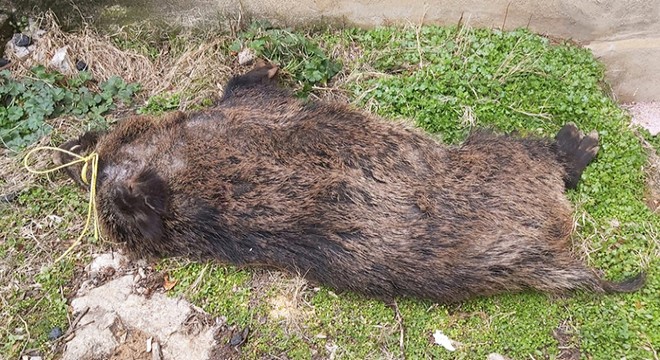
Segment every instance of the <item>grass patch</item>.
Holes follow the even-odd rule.
[[[259,23],[253,23],[248,29],[241,33],[231,45],[230,49],[237,52],[245,48],[253,50],[257,55],[282,66],[285,71],[297,84],[299,88],[298,92],[302,95],[307,95],[314,85],[324,85],[341,70],[341,63],[329,57],[319,45],[314,37],[303,33],[271,28],[267,24]]]
[[[630,295],[599,297],[581,295],[567,300],[559,307],[556,301],[533,294],[508,295],[474,302],[470,305],[479,311],[493,313],[492,303],[513,299],[494,313],[512,313],[491,336],[478,324],[461,326],[459,341],[472,344],[469,355],[485,355],[494,348],[514,357],[551,356],[557,351],[551,330],[564,319],[573,319],[577,323],[582,353],[594,358],[635,357],[651,357],[649,345],[660,343],[656,329],[659,307],[650,294],[660,293],[657,231],[660,221],[643,203],[646,155],[638,137],[629,127],[629,116],[602,92],[599,84],[604,80],[603,68],[588,51],[568,44],[551,44],[550,40],[522,30],[506,32],[460,28],[425,27],[420,30],[397,31],[391,28],[381,28],[368,31],[350,31],[346,34],[352,42],[365,50],[361,67],[372,68],[374,75],[346,86],[356,103],[388,118],[410,118],[427,131],[440,134],[445,142],[455,143],[463,139],[472,127],[478,126],[552,137],[565,122],[573,121],[584,131],[597,130],[602,141],[598,160],[588,168],[578,189],[569,193],[569,197],[578,206],[576,244],[591,265],[603,269],[610,278],[621,279],[644,269],[649,272],[649,282],[644,291]]]
[[[70,225],[80,223],[82,217],[78,215],[84,207],[77,190],[71,186],[56,186],[37,183],[19,195],[15,204],[0,204],[0,225],[4,234],[0,246],[0,280],[3,285],[0,289],[0,299],[2,306],[0,321],[0,353],[10,358],[17,358],[25,349],[37,349],[43,353],[50,353],[52,349],[48,337],[52,329],[56,327],[64,330],[68,327],[67,300],[75,287],[74,274],[75,268],[86,262],[86,255],[79,258],[69,258],[57,264],[51,263],[58,254],[57,250],[65,246],[63,242],[68,238],[71,230]]]
[[[149,98],[144,106],[140,107],[137,111],[138,114],[142,114],[159,115],[165,112],[175,110],[179,108],[181,100],[180,95],[175,93],[176,94],[170,94],[156,95]]]
[[[212,314],[226,317],[231,323],[243,326],[247,325],[252,317],[252,310],[249,306],[250,293],[249,282],[252,273],[230,266],[222,266],[215,264],[188,263],[182,266],[177,266],[168,271],[170,278],[178,280],[176,290],[171,295],[184,295],[206,311]],[[168,268],[168,260],[159,265],[164,269]]]
[[[251,328],[249,339],[240,349],[242,358],[300,358],[321,357],[378,359],[399,357],[464,359],[483,358],[495,351],[512,358],[559,358],[563,350],[553,332],[562,325],[570,326],[577,347],[584,358],[652,358],[660,343],[660,302],[660,270],[659,217],[644,205],[647,153],[639,136],[629,128],[629,116],[601,91],[604,70],[588,50],[546,39],[524,30],[505,32],[457,27],[384,28],[301,32],[253,26],[235,38],[226,35],[196,39],[187,44],[181,36],[163,36],[160,42],[118,40],[121,50],[104,43],[106,52],[137,50],[129,57],[141,66],[116,72],[120,76],[146,85],[149,99],[139,112],[150,114],[205,106],[230,74],[246,70],[237,66],[231,52],[248,46],[259,55],[282,63],[285,79],[313,97],[341,99],[390,119],[406,118],[450,144],[458,143],[475,127],[489,127],[500,131],[552,137],[565,122],[574,121],[582,131],[598,130],[602,146],[597,160],[588,168],[578,189],[567,194],[576,207],[575,254],[605,272],[607,278],[622,279],[644,269],[649,274],[647,287],[635,294],[608,296],[581,294],[566,298],[553,298],[537,293],[510,294],[445,306],[418,299],[398,299],[396,306],[348,293],[336,294],[327,288],[297,283],[289,276],[263,276],[267,271],[240,269],[235,267],[164,260],[158,266],[178,282],[171,294],[188,298],[215,316],[224,316],[229,324]],[[10,230],[0,245],[1,264],[8,269],[27,269],[22,272],[2,272],[3,283],[24,285],[1,290],[4,320],[1,350],[15,358],[22,349],[34,347],[47,351],[49,342],[42,336],[49,327],[63,323],[66,313],[64,292],[80,262],[74,259],[40,273],[41,264],[28,255],[50,248],[39,241],[72,240],[72,224],[80,225],[85,198],[68,186],[31,180],[15,204],[0,204],[0,226]],[[52,231],[41,231],[38,240],[25,235],[25,224],[42,222],[51,213],[64,219]],[[431,342],[434,330],[441,330],[460,344],[453,354]],[[30,332],[29,340],[15,332],[24,319]],[[643,133],[643,139],[658,151],[659,139]],[[39,284],[37,293],[30,293],[30,284]],[[109,74],[99,73],[94,76],[106,80]],[[281,305],[287,315],[277,315]],[[71,41],[75,35],[60,35]],[[88,62],[93,73],[95,61]]]

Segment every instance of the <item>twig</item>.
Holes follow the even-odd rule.
[[[83,311],[79,313],[76,317],[71,323],[69,327],[64,334],[60,337],[58,341],[62,342],[75,332],[77,326],[80,321],[88,312],[90,308],[86,307]]]
[[[196,289],[202,281],[203,278],[209,266],[208,262],[204,267],[200,272],[200,273],[194,282],[190,285],[186,291],[187,294],[190,294],[191,292],[196,290]]]
[[[647,339],[648,344],[653,354],[654,360],[660,360],[659,355],[658,357],[658,352],[656,350],[653,346],[650,340]]]
[[[244,10],[242,1],[238,1],[239,6],[239,10],[238,17],[237,19],[235,28],[232,27],[232,37],[237,37],[238,33],[241,31],[242,25],[242,19]]]
[[[462,27],[462,23],[464,15],[464,12],[462,12],[457,24],[457,29],[461,30],[459,29]]]
[[[72,7],[79,15],[82,22],[86,24],[87,20],[76,3],[75,4],[74,0],[69,0],[69,3]]]
[[[505,29],[505,27],[508,16],[509,8],[511,4],[511,2],[510,1],[507,5],[505,12],[505,14],[503,22],[501,29],[503,32]]]
[[[403,319],[398,307],[396,300],[395,299],[392,305],[392,306],[395,312],[395,318],[397,322],[399,329],[400,334],[399,339],[399,343],[401,355],[401,359],[406,359],[405,350],[404,337],[405,333],[405,329],[403,323]]]
[[[21,350],[21,353],[25,351],[25,348],[29,342],[30,342],[31,338],[30,332],[28,328],[28,325],[24,319],[19,315],[18,317],[24,325],[25,327],[25,331],[27,335],[27,339],[28,340],[24,341],[23,346]]]
[[[532,117],[536,117],[541,118],[548,120],[551,120],[552,118],[550,114],[540,113],[532,113],[517,109],[511,106],[509,106],[507,107],[515,112]]]
[[[424,23],[425,17],[428,10],[428,5],[425,5],[423,14],[418,25],[416,29],[416,33],[417,49],[419,57],[419,69],[423,68],[423,58],[421,45],[420,36],[421,29]]]

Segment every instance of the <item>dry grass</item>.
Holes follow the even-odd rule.
[[[34,52],[28,57],[21,59],[16,58],[13,54],[9,54],[13,64],[12,73],[17,77],[28,76],[32,67],[39,65],[50,66],[50,61],[58,50],[66,47],[68,56],[65,61],[65,67],[58,69],[66,75],[73,75],[77,73],[75,64],[77,59],[85,60],[96,80],[104,81],[114,75],[120,75],[128,82],[139,82],[146,88],[154,88],[159,82],[158,69],[146,56],[128,51],[123,51],[114,46],[108,37],[99,35],[89,27],[84,27],[79,32],[73,33],[62,32],[53,13],[47,13],[37,21],[38,28],[43,30],[42,35],[39,30],[33,34],[36,46]]]
[[[46,13],[37,23],[42,31],[34,32],[36,48],[27,58],[19,59],[13,54],[9,54],[12,65],[12,74],[16,77],[29,76],[31,68],[38,65],[52,67],[51,60],[59,50],[66,49],[67,55],[64,66],[58,69],[65,75],[73,76],[78,72],[75,65],[78,59],[83,60],[88,66],[89,70],[97,81],[104,81],[113,76],[120,76],[127,82],[138,82],[143,88],[142,96],[146,98],[166,92],[182,94],[180,108],[183,110],[219,94],[220,86],[236,70],[226,64],[232,64],[233,59],[220,48],[225,48],[229,37],[225,35],[209,36],[207,41],[201,44],[194,41],[181,44],[183,48],[172,51],[164,49],[153,60],[137,51],[120,49],[111,41],[112,37],[129,37],[125,34],[102,35],[87,25],[77,32],[62,32],[53,13]]]
[[[646,174],[646,192],[645,190],[646,203],[655,214],[660,214],[660,155],[658,155],[654,148],[640,136],[642,142],[648,153],[648,161],[644,170]],[[644,224],[645,228],[649,231],[650,235],[651,247],[654,250],[650,256],[645,257],[638,254],[642,260],[642,265],[646,268],[653,259],[654,258],[660,258],[660,234],[657,233],[657,229],[648,224]]]
[[[269,272],[271,280],[272,289],[276,289],[277,293],[270,296],[268,300],[270,307],[269,316],[272,320],[279,321],[284,327],[290,331],[302,332],[304,321],[313,314],[313,307],[305,301],[305,294],[308,293],[307,282],[302,276],[290,276],[277,272]]]
[[[574,236],[572,237],[573,253],[575,257],[588,263],[593,263],[592,254],[601,250],[601,246],[598,244],[603,244],[607,238],[607,234],[600,230],[597,222],[586,210],[583,203],[579,202],[575,206],[575,210],[573,214],[573,232]],[[586,231],[587,227],[592,230],[590,232]]]

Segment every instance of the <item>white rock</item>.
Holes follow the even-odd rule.
[[[20,47],[15,45],[11,39],[6,46],[6,51],[7,55],[11,58],[11,53],[16,59],[22,60],[29,56],[33,53],[36,48],[34,44],[27,47]]]
[[[88,265],[86,269],[89,274],[93,276],[102,270],[108,268],[112,268],[118,271],[124,268],[129,262],[127,257],[117,252],[112,252],[110,253],[105,253],[98,256]]]
[[[90,289],[70,302],[74,313],[90,308],[88,312],[80,321],[81,326],[76,330],[76,336],[67,343],[62,359],[66,360],[92,358],[101,358],[111,352],[118,344],[109,328],[117,319],[127,328],[137,329],[152,338],[152,356],[159,356],[163,359],[206,359],[215,343],[214,336],[219,327],[207,327],[198,333],[190,334],[186,329],[186,321],[194,310],[187,301],[167,297],[165,294],[155,293],[149,299],[135,293],[133,287],[133,275],[126,275],[110,281],[99,287]]]
[[[63,73],[69,73],[71,70],[71,66],[69,57],[68,52],[68,45],[58,49],[55,54],[50,61],[49,65],[55,68],[59,71]]]
[[[238,55],[238,61],[240,65],[245,65],[249,64],[255,59],[255,55],[250,48],[244,48]]]
[[[487,360],[508,360],[507,358],[497,353],[492,353],[488,355]]]
[[[438,330],[436,330],[433,335],[435,343],[442,346],[449,351],[454,351],[456,350],[454,346],[453,345],[453,341],[446,336],[442,331]]]

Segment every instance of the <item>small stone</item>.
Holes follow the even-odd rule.
[[[107,271],[106,268],[111,268],[115,270],[115,272],[122,270],[128,262],[128,258],[121,254],[116,252],[112,252],[110,253],[106,253],[95,256],[93,260],[86,268],[86,270],[92,277]]]
[[[7,59],[3,58],[0,58],[0,67],[5,67],[7,65],[11,63],[11,61]]]
[[[68,73],[70,69],[69,67],[68,46],[63,47],[58,49],[55,53],[50,61],[50,66],[54,67],[59,71],[63,73]]]
[[[245,328],[242,332],[236,331],[235,331],[230,340],[230,345],[233,346],[238,346],[243,344],[247,339],[248,334],[249,332],[249,328]]]
[[[61,328],[59,327],[55,327],[49,332],[48,337],[49,340],[54,340],[62,336],[63,333]]]
[[[13,41],[16,46],[23,47],[27,47],[32,44],[32,38],[24,34],[18,34],[14,34],[13,39]]]
[[[79,71],[84,71],[88,70],[88,66],[84,61],[80,60],[79,59],[76,63],[76,69]]]
[[[152,350],[151,352],[152,356],[152,360],[162,360],[162,355],[161,348],[159,343],[154,341],[152,345]]]
[[[238,61],[240,65],[247,65],[251,63],[255,58],[255,56],[251,49],[247,48],[241,51],[238,55]]]
[[[26,47],[20,47],[15,45],[13,41],[8,43],[7,50],[8,53],[13,53],[14,56],[19,59],[23,59],[29,56],[34,50],[35,46],[33,45]]]

